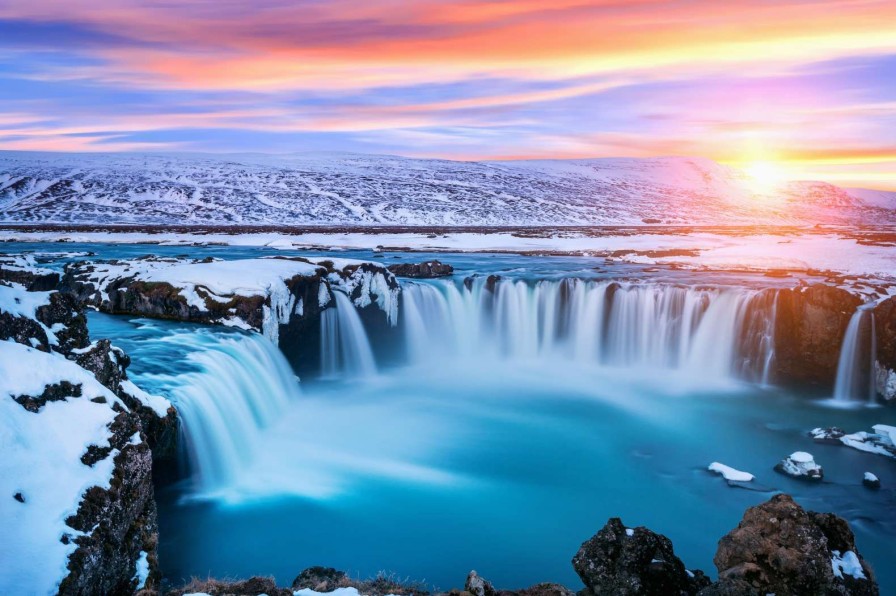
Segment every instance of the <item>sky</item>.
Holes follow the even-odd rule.
[[[556,158],[677,155],[703,156],[773,176],[896,190],[896,3],[892,0],[751,0],[626,1],[534,0],[243,0],[0,0],[0,150],[269,152],[344,151],[458,159]]]

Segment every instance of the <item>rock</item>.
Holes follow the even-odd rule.
[[[813,456],[806,452],[798,451],[785,458],[774,467],[775,471],[798,479],[812,481],[821,481],[823,478],[823,468],[815,462]]]
[[[465,585],[465,591],[468,592],[474,596],[497,596],[497,592],[490,582],[479,576],[475,570],[472,570],[468,575]]]
[[[880,489],[881,485],[879,478],[874,474],[870,472],[865,472],[863,479],[863,485],[868,488],[875,490]]]
[[[330,592],[336,589],[347,585],[348,579],[345,573],[334,568],[317,566],[304,569],[294,580],[291,586],[293,590],[308,589],[318,592]]]
[[[863,300],[844,289],[822,284],[779,291],[776,302],[774,377],[786,383],[818,385],[826,389],[833,388],[839,357],[840,348],[850,319]]]
[[[841,439],[846,433],[841,429],[837,427],[830,427],[828,428],[814,428],[809,434],[813,439],[817,443],[838,445],[842,444]]]
[[[418,264],[408,263],[394,264],[387,267],[390,272],[399,277],[418,278],[434,278],[452,275],[454,270],[452,266],[448,264],[444,264],[437,260],[423,262]]]
[[[824,428],[816,428],[810,431],[810,436],[817,442],[827,444],[842,445],[866,452],[896,458],[896,427],[882,424],[872,425],[872,433],[861,431],[849,434],[836,427]]]
[[[874,309],[875,332],[877,341],[877,391],[887,401],[896,399],[896,295],[879,303]]]
[[[799,595],[838,594],[877,595],[879,591],[870,569],[858,553],[852,533],[847,523],[836,515],[805,512],[789,495],[781,494],[773,497],[767,502],[748,509],[739,525],[720,540],[714,561],[719,571],[719,582],[700,592],[701,596],[741,595],[754,594],[762,595],[771,593]],[[844,561],[844,568],[856,575],[855,562],[865,579],[860,579],[841,571],[839,577],[835,571],[837,559]]]
[[[696,594],[705,583],[703,573],[690,575],[681,560],[675,555],[671,541],[667,538],[642,527],[627,529],[619,518],[611,518],[597,534],[583,544],[571,563],[590,594],[641,595]]]

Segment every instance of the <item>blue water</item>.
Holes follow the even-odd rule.
[[[548,580],[579,588],[570,560],[578,548],[613,515],[629,526],[643,525],[668,536],[686,565],[716,575],[712,560],[719,538],[737,525],[747,507],[764,501],[777,491],[789,492],[807,509],[838,512],[852,524],[860,551],[876,570],[883,593],[896,593],[896,570],[889,566],[896,537],[896,461],[840,447],[814,444],[804,433],[813,427],[836,425],[851,431],[870,430],[872,423],[896,423],[892,408],[833,409],[797,393],[732,381],[709,381],[672,371],[583,366],[559,358],[479,362],[440,362],[386,369],[373,377],[332,382],[303,379],[281,413],[253,440],[251,461],[227,495],[208,495],[190,479],[159,489],[160,561],[168,579],[272,575],[285,585],[309,565],[335,566],[363,578],[384,570],[443,589],[460,586],[471,568],[502,587],[517,588]],[[145,390],[171,395],[179,381],[197,382],[207,370],[190,353],[214,354],[223,343],[247,340],[239,331],[94,314],[89,318],[93,338],[110,337],[132,356],[131,378]],[[520,257],[508,255],[437,255],[461,272],[518,276],[646,277],[693,283],[692,273],[610,264],[597,259]],[[287,252],[251,248],[6,244],[6,250],[95,251],[105,258],[155,254],[241,258]],[[825,483],[810,486],[777,474],[771,469],[785,454],[808,449],[825,468]],[[714,460],[757,475],[753,490],[731,487],[704,469]],[[793,281],[734,274],[714,274],[700,283],[792,284]],[[876,473],[885,488],[875,493],[861,486],[864,471]],[[429,255],[378,252],[374,258],[420,260]],[[372,258],[370,251],[345,251],[338,256]]]

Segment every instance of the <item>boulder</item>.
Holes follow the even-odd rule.
[[[799,451],[793,453],[779,462],[774,468],[775,471],[798,479],[810,481],[821,481],[823,478],[823,468],[815,462],[813,456],[806,452]]]
[[[773,496],[768,502],[748,509],[739,525],[720,540],[714,561],[719,571],[719,582],[701,592],[701,596],[762,594],[819,595],[849,594],[860,595],[877,595],[879,591],[871,570],[858,553],[852,533],[846,521],[836,515],[806,512],[787,494]]]
[[[399,277],[415,278],[434,278],[453,275],[454,269],[450,264],[444,264],[437,260],[433,260],[420,263],[402,263],[390,265],[387,267],[390,272]]]
[[[682,562],[675,554],[670,540],[643,527],[626,528],[619,518],[611,518],[597,534],[583,544],[572,562],[575,570],[585,585],[588,594],[641,595],[694,594],[710,583],[702,573],[690,573]]]

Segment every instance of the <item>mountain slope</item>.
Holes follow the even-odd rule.
[[[701,158],[630,158],[488,162],[465,162],[351,154],[326,154],[286,156],[178,154],[69,154],[0,152],[0,223],[102,223],[227,225],[254,224],[281,225],[337,224],[360,225],[621,225],[659,223],[694,225],[854,223],[896,221],[896,213],[826,183],[795,182],[769,192],[757,192],[755,182],[740,171]]]

